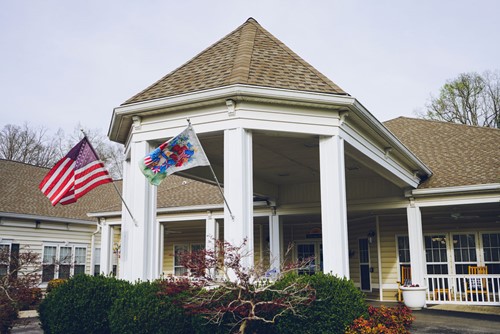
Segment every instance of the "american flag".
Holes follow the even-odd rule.
[[[95,151],[85,136],[77,145],[73,147],[67,155],[59,161],[56,164],[48,173],[38,187],[49,199],[54,207],[58,203],[64,205],[76,202],[81,197],[98,186],[107,183],[112,182],[112,179],[104,165],[99,159]]]

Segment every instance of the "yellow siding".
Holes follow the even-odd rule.
[[[86,246],[86,254],[85,273],[91,274],[91,238],[96,229],[95,225],[72,224],[56,223],[41,223],[37,225],[32,221],[7,221],[0,224],[0,236],[2,240],[20,244],[21,251],[28,249],[39,254],[42,261],[43,253],[43,244],[52,243],[63,245],[67,242],[70,245]]]

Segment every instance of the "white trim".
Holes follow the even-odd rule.
[[[63,218],[44,216],[26,214],[14,213],[4,212],[0,212],[0,218],[4,217],[9,218],[26,219],[38,221],[43,222],[49,222],[71,223],[76,224],[95,225],[98,223],[94,221],[88,221],[84,220],[67,218]]]
[[[277,88],[266,87],[237,84],[228,86],[187,93],[168,97],[128,104],[114,108],[114,116],[110,128],[110,133],[115,124],[114,119],[120,116],[135,115],[139,111],[143,112],[158,109],[176,107],[189,104],[205,102],[212,100],[224,100],[227,98],[237,96],[244,96],[300,102],[307,104],[311,103],[324,105],[347,106],[354,104],[355,98],[345,95],[340,95],[312,92],[307,92]]]
[[[407,192],[405,194],[406,197],[415,197],[432,196],[446,194],[456,194],[476,192],[495,191],[500,191],[500,183],[494,183],[492,184],[481,184],[458,186],[446,187],[423,189],[414,189]]]

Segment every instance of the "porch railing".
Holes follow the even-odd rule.
[[[493,305],[500,306],[500,275],[429,275],[425,276],[427,291],[427,295],[426,299],[428,304],[464,304]]]

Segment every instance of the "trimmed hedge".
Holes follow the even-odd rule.
[[[193,333],[193,329],[190,322],[190,317],[186,315],[181,306],[174,303],[171,297],[161,293],[161,286],[159,282],[141,282],[127,287],[122,291],[121,296],[114,301],[109,314],[111,333],[156,333],[160,334],[167,333]]]
[[[368,308],[362,292],[354,286],[353,282],[344,278],[339,278],[330,274],[316,273],[315,275],[305,276],[290,275],[284,278],[279,284],[289,284],[295,280],[297,280],[308,283],[316,290],[316,300],[308,306],[299,308],[300,317],[289,314],[279,319],[276,330],[280,333],[286,333],[290,334],[297,333],[326,333],[330,334],[339,333],[344,333],[347,327],[352,324],[354,320],[361,316],[366,316]]]
[[[119,297],[121,291],[131,285],[128,282],[109,277],[97,276],[77,275],[66,282],[58,286],[51,291],[47,295],[40,305],[39,310],[40,319],[42,327],[45,333],[58,334],[67,334],[110,333],[108,317],[109,311],[115,299]]]

